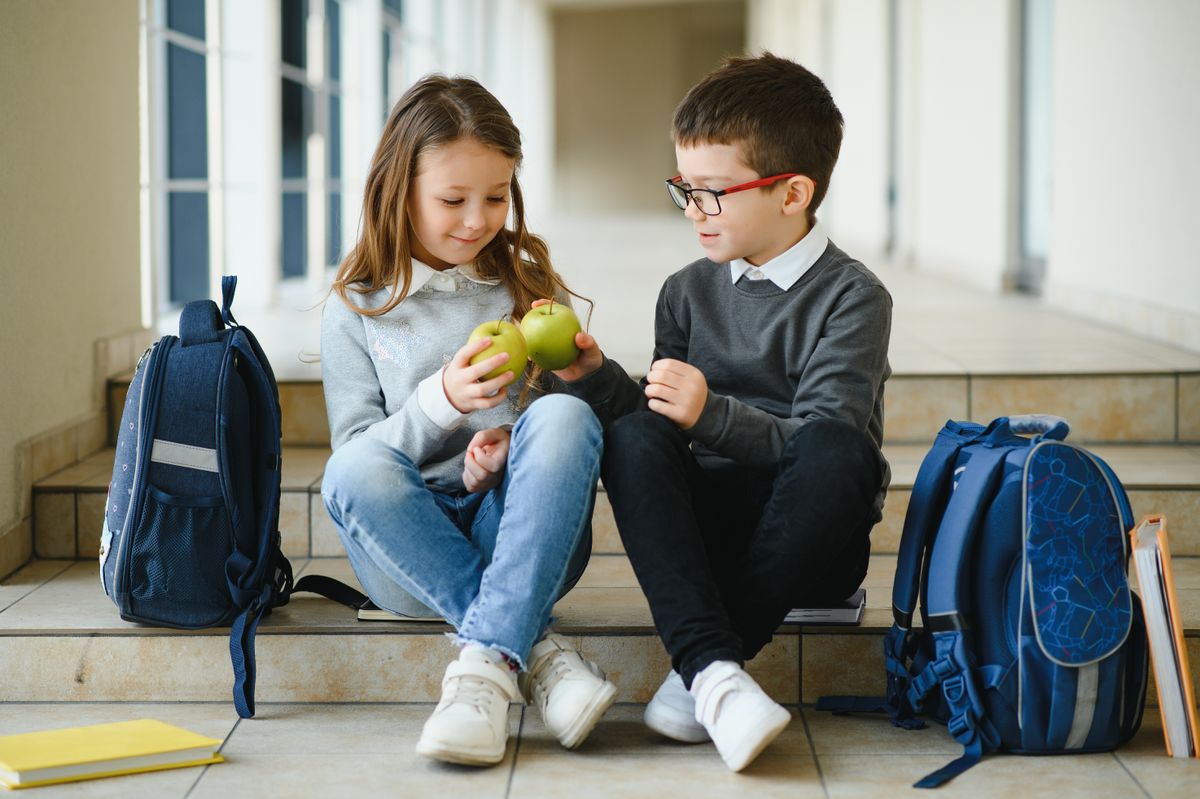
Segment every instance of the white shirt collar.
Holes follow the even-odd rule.
[[[460,278],[464,278],[469,281],[486,285],[494,285],[496,281],[486,280],[479,277],[473,263],[462,264],[443,270],[437,270],[412,257],[412,279],[409,291],[411,295],[432,282],[432,289],[440,291],[454,291],[461,283]]]
[[[736,283],[744,275],[753,280],[768,279],[782,290],[787,291],[811,268],[826,250],[829,238],[818,220],[803,238],[789,249],[762,265],[757,267],[741,259],[734,259],[729,262],[732,281]]]

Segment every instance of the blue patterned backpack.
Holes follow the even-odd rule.
[[[1110,751],[1130,739],[1140,725],[1146,688],[1147,644],[1140,604],[1131,593],[1127,578],[1128,534],[1134,522],[1126,493],[1109,466],[1087,450],[1064,442],[1069,429],[1065,420],[1047,416],[1000,417],[988,425],[948,421],[919,469],[904,525],[893,591],[894,625],[884,639],[887,697],[822,697],[817,708],[835,712],[886,711],[898,727],[923,728],[922,714],[944,724],[965,750],[960,758],[921,780],[915,787],[935,788],[974,765],[988,752],[1004,751],[1026,755]],[[912,626],[919,598],[923,625]]]
[[[142,355],[129,388],[118,437],[101,538],[100,560],[102,586],[126,621],[185,629],[230,626],[230,652],[234,676],[233,699],[240,717],[254,716],[255,633],[261,619],[297,591],[312,591],[357,608],[367,597],[328,576],[307,576],[294,585],[291,565],[282,552],[278,526],[281,483],[281,421],[278,388],[269,363],[251,331],[237,324],[230,311],[237,278],[223,277],[223,307],[207,299],[187,303],[180,316],[180,337],[165,335]]]

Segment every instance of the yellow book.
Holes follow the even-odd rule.
[[[1198,719],[1182,625],[1182,618],[1172,574],[1165,517],[1156,515],[1144,516],[1131,532],[1134,569],[1138,579],[1168,756],[1179,757],[1199,757],[1200,723]]]
[[[143,719],[13,735],[0,736],[0,784],[7,788],[21,788],[119,775],[222,762],[223,758],[217,753],[223,741],[202,736],[181,728],[151,719]]]

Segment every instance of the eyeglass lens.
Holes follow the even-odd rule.
[[[667,182],[668,191],[675,205],[682,210],[686,210],[689,196],[700,212],[710,216],[721,212],[717,197],[709,191],[697,189],[687,189],[673,182]]]

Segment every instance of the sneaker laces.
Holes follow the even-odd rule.
[[[559,650],[552,655],[542,660],[535,668],[531,676],[533,691],[539,703],[544,704],[548,696],[555,686],[569,675],[575,667],[570,661],[570,656],[576,653]]]
[[[457,675],[447,680],[445,688],[449,691],[443,701],[447,706],[453,704],[465,704],[477,709],[482,715],[487,715],[492,703],[499,692],[494,684],[489,681],[479,677],[468,675]]]

